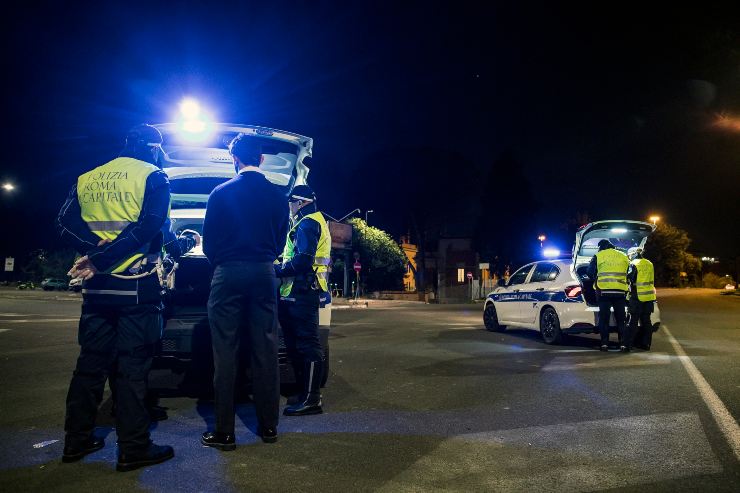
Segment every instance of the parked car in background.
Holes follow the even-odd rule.
[[[80,292],[82,288],[82,279],[80,278],[74,278],[69,281],[68,285],[68,289],[75,292]]]
[[[47,291],[54,290],[68,290],[68,284],[67,280],[58,278],[46,278],[41,282],[41,286],[43,290]]]

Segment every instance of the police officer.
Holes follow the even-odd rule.
[[[144,402],[154,347],[162,328],[161,288],[156,269],[162,245],[161,229],[166,219],[170,198],[168,176],[154,165],[161,150],[162,135],[155,127],[139,124],[128,132],[125,146],[119,157],[80,176],[59,213],[57,225],[60,236],[83,256],[76,261],[69,273],[73,278],[83,278],[83,302],[79,330],[80,355],[67,394],[63,462],[74,462],[104,446],[103,440],[93,435],[97,408],[101,401],[107,372],[117,357],[118,361],[116,380],[116,426],[119,450],[116,470],[126,471],[162,462],[175,456],[172,447],[155,445],[150,439],[149,428],[150,420]]]
[[[598,242],[598,251],[591,261],[588,268],[588,274],[591,279],[595,279],[598,296],[599,316],[599,329],[601,341],[600,350],[604,352],[608,351],[609,333],[610,309],[613,309],[619,332],[620,348],[622,352],[629,352],[629,340],[625,320],[627,284],[627,271],[630,263],[627,255],[617,250],[609,240],[603,239]]]
[[[216,188],[209,197],[203,228],[204,252],[214,268],[208,305],[208,314],[214,354],[215,430],[203,433],[201,444],[227,451],[236,449],[234,433],[235,421],[234,394],[239,346],[244,344],[248,346],[258,428],[257,432],[265,443],[276,442],[279,413],[279,380],[276,282],[273,263],[280,253],[289,223],[289,213],[284,192],[268,181],[259,168],[262,158],[259,140],[248,134],[240,134],[228,146],[237,172],[236,177]]]
[[[650,350],[653,330],[652,331],[651,317],[656,299],[656,291],[654,285],[654,268],[652,262],[643,257],[643,250],[639,248],[629,250],[631,261],[627,276],[630,285],[629,300],[629,312],[631,316],[629,326],[630,337],[635,347],[646,350]]]
[[[284,415],[295,416],[322,413],[320,387],[324,369],[323,354],[318,331],[320,296],[328,291],[328,271],[331,243],[328,226],[322,214],[318,211],[314,192],[308,185],[299,185],[294,188],[290,196],[290,206],[292,225],[285,245],[282,264],[276,265],[276,274],[281,280],[279,310],[279,317],[286,344],[301,392],[297,403],[284,408]]]

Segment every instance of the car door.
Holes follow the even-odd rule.
[[[527,283],[522,288],[523,298],[520,304],[520,322],[528,324],[534,324],[542,303],[550,298],[551,294],[550,291],[554,288],[555,280],[558,276],[560,272],[559,268],[554,264],[550,262],[538,262],[535,267]]]
[[[521,318],[519,313],[521,298],[520,293],[531,271],[534,264],[528,264],[517,270],[509,279],[508,283],[498,291],[496,293],[495,305],[499,321],[502,325],[506,323],[518,322]]]

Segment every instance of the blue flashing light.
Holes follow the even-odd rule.
[[[199,103],[195,100],[189,98],[184,100],[180,104],[180,112],[183,118],[187,120],[192,120],[196,119],[201,115],[201,111]]]
[[[212,131],[212,119],[205,113],[196,99],[186,98],[180,104],[180,113],[178,119],[178,127],[180,138],[185,141],[195,143],[207,141],[211,137]]]
[[[543,251],[543,256],[547,258],[554,258],[559,256],[560,254],[560,250],[555,248],[545,248]]]

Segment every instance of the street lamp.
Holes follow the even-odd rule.
[[[541,248],[543,247],[543,243],[546,239],[546,236],[543,234],[542,234],[538,236],[538,241],[539,239]]]
[[[367,210],[365,214],[365,221],[367,224],[368,220],[368,214],[374,212],[373,210]]]
[[[654,215],[649,217],[649,220],[652,221],[653,225],[656,225],[659,220],[661,219],[660,216]]]
[[[12,183],[8,182],[4,183],[3,183],[2,187],[5,191],[9,192],[14,190],[15,188],[15,187]]]

